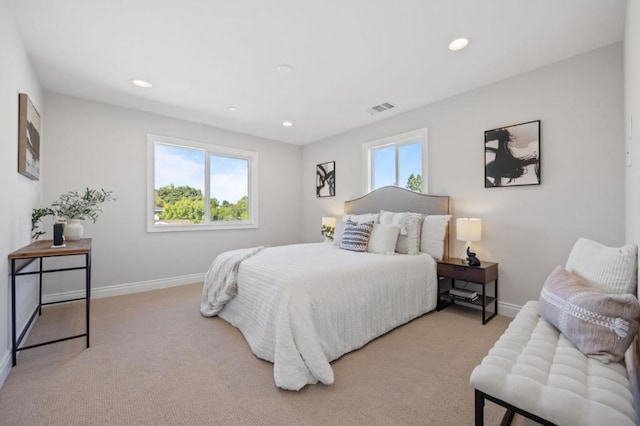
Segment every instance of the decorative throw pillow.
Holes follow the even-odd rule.
[[[350,220],[356,223],[370,222],[371,221],[375,223],[379,223],[379,213],[367,213],[365,214],[350,214],[344,215],[342,221],[346,222]]]
[[[541,317],[555,326],[584,354],[605,363],[620,361],[636,335],[640,318],[640,304],[633,294],[611,294],[590,286],[582,279],[559,266],[548,276],[541,293],[539,303],[539,313]]]
[[[423,222],[421,236],[420,251],[430,255],[437,260],[442,260],[444,251],[446,232],[448,224],[452,216],[450,215],[427,215]]]
[[[400,230],[399,226],[382,224],[374,224],[369,240],[367,248],[368,252],[384,254],[393,253],[395,249]]]
[[[634,293],[636,289],[637,247],[634,243],[619,248],[613,247],[608,247],[594,241],[584,238],[578,238],[567,260],[566,270],[575,274],[582,278],[590,285],[609,293]]]
[[[346,223],[343,221],[337,221],[335,226],[334,233],[333,243],[334,245],[339,247],[341,243]]]
[[[358,224],[352,221],[347,221],[340,246],[340,248],[358,252],[365,252],[374,223],[372,221]]]
[[[380,213],[380,224],[386,224],[397,225],[401,227],[395,251],[404,254],[417,255],[420,251],[420,237],[422,222],[424,219],[424,215],[419,213],[403,212],[405,213],[395,213],[382,210]]]

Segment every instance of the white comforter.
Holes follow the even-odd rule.
[[[239,269],[237,295],[229,301],[218,315],[241,330],[255,355],[274,363],[274,379],[278,387],[290,390],[299,390],[307,384],[317,383],[332,384],[334,379],[330,362],[344,354],[361,347],[371,340],[412,319],[434,309],[437,301],[437,282],[435,261],[425,253],[417,256],[401,255],[390,256],[368,253],[358,253],[342,250],[329,243],[317,243],[267,248],[242,262]]]

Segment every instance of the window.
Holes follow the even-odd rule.
[[[257,195],[258,169],[258,153],[226,147],[205,144],[148,134],[148,188],[147,231],[152,232],[257,228],[258,222],[258,199]]]
[[[363,146],[363,188],[366,193],[384,186],[398,186],[418,192],[428,192],[427,177],[427,129],[425,128],[362,144]]]

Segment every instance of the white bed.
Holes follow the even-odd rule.
[[[361,347],[371,340],[417,317],[435,309],[437,302],[436,261],[425,252],[418,255],[387,255],[343,250],[330,243],[315,243],[266,248],[242,261],[237,271],[237,295],[228,301],[218,316],[240,329],[254,354],[258,357],[274,363],[274,379],[278,387],[290,390],[298,390],[308,384],[318,383],[331,384],[335,380],[330,362],[349,352]],[[395,188],[384,188],[359,199],[345,203],[345,213],[360,213],[385,208],[391,211],[411,211],[429,214],[448,214],[449,204],[447,197],[431,197]]]

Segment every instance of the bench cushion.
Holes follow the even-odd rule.
[[[559,425],[635,425],[635,413],[632,393],[625,365],[618,362],[605,364],[585,356],[553,326],[538,316],[538,301],[528,301],[478,367],[473,370],[470,381],[474,388],[503,401]]]

